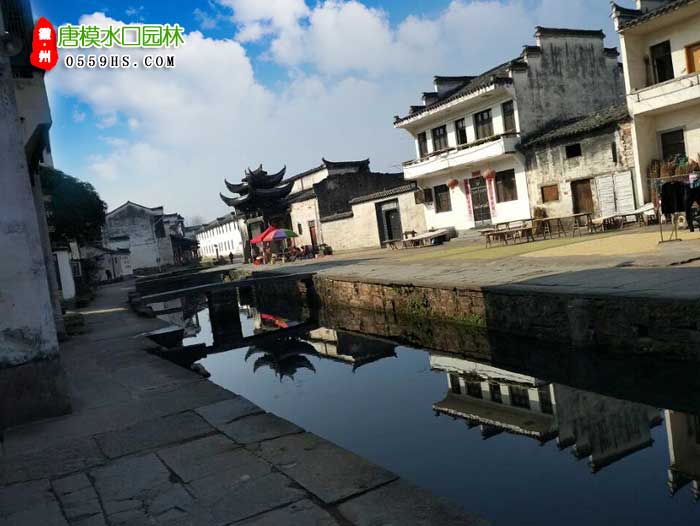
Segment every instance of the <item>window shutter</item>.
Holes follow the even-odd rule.
[[[424,194],[424,202],[427,203],[433,203],[434,200],[432,188],[428,188],[423,190]]]
[[[424,204],[426,200],[425,199],[425,195],[424,190],[420,189],[414,192],[415,204]]]

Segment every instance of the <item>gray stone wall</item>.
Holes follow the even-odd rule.
[[[631,130],[631,123],[627,122],[581,136],[534,147],[524,152],[527,172],[528,190],[532,207],[546,208],[548,216],[567,215],[573,213],[571,182],[582,179],[589,179],[622,171],[634,170]],[[559,200],[543,203],[542,186],[558,185]],[[582,156],[570,159],[566,159],[566,145],[581,144]],[[600,211],[595,183],[592,181],[593,199],[597,215]],[[612,147],[614,143],[617,154],[617,162],[613,159]]]
[[[605,55],[603,38],[595,36],[557,36],[540,36],[537,41],[542,53],[529,52],[526,57],[528,69],[513,72],[513,79],[518,108],[518,113],[521,133],[526,134],[533,132],[552,120],[586,115],[592,111],[604,108],[624,101],[624,79],[616,58]]]

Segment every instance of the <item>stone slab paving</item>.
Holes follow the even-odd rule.
[[[184,441],[206,435],[215,432],[215,429],[194,412],[187,412],[141,422],[125,429],[97,435],[95,438],[100,448],[108,458],[113,459],[133,453]]]
[[[259,446],[260,455],[324,502],[330,504],[377,487],[396,479],[395,475],[311,433],[293,435],[262,443]]]
[[[442,499],[436,499],[432,494],[403,481],[396,481],[376,490],[344,502],[338,507],[341,514],[357,526],[403,526],[407,524],[418,526],[485,526],[489,523],[479,516],[468,516],[458,507]]]
[[[243,417],[257,414],[265,412],[261,408],[246,399],[242,397],[235,397],[235,398],[224,400],[220,402],[196,409],[197,413],[213,426],[218,426],[226,424]]]
[[[292,423],[268,413],[246,417],[218,427],[221,431],[236,442],[242,444],[251,444],[284,436],[303,432],[303,430]]]
[[[251,402],[168,362],[145,353],[150,343],[136,335],[161,325],[157,320],[141,319],[122,307],[127,297],[122,284],[102,288],[95,304],[85,316],[90,333],[76,337],[61,348],[74,399],[73,414],[4,431],[0,451],[0,526],[230,526],[242,524],[249,526],[349,526],[357,524],[384,524],[385,517],[364,507],[376,508],[378,501],[389,499],[405,525],[428,524],[411,518],[416,509],[427,510],[432,501],[439,519],[450,517],[427,493],[421,494],[425,508],[404,500],[405,495],[384,490],[397,476],[264,410]],[[371,500],[368,496],[380,491],[381,498]]]

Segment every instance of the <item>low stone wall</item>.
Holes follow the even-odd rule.
[[[397,316],[418,319],[454,321],[467,325],[548,342],[556,342],[576,347],[599,348],[612,352],[654,353],[677,359],[700,359],[700,306],[691,301],[653,299],[642,297],[623,297],[612,295],[590,296],[544,292],[524,287],[510,286],[464,288],[361,282],[316,276],[314,280],[316,294],[320,303],[327,307],[337,306],[373,310]]]

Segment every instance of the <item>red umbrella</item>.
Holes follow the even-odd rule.
[[[263,238],[267,235],[276,230],[276,227],[271,225],[263,232],[257,236],[252,239],[251,239],[250,243],[253,244],[258,244],[263,242]]]

